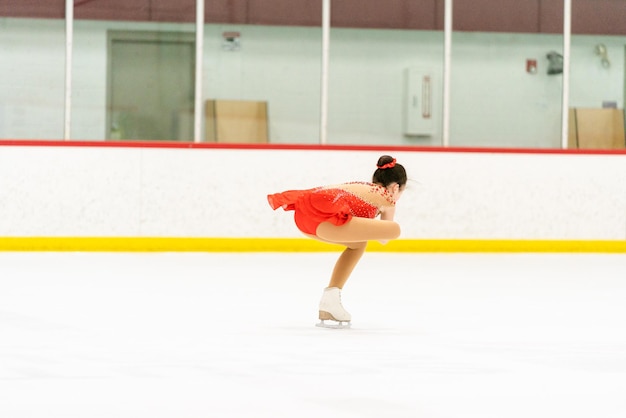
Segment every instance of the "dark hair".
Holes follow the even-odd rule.
[[[383,155],[378,159],[377,168],[373,175],[372,182],[375,183],[380,184],[386,187],[395,182],[401,187],[405,186],[407,182],[407,175],[405,169],[401,164],[395,163],[395,158],[388,155]]]

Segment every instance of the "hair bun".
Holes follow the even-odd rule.
[[[377,168],[382,169],[392,168],[394,167],[396,163],[396,159],[392,157],[387,155],[382,155],[378,160],[377,164]]]

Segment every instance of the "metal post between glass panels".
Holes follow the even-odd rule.
[[[74,4],[73,0],[66,0],[65,10],[66,20],[66,44],[65,51],[66,55],[65,68],[65,88],[64,135],[64,140],[69,140],[71,137],[71,115],[72,81],[73,33],[73,20]]]
[[[323,0],[322,11],[322,52],[321,75],[321,92],[320,125],[320,144],[325,145],[327,142],[327,131],[328,109],[328,82],[329,60],[330,28],[330,18],[331,0]]]
[[[445,0],[444,25],[444,46],[443,91],[443,110],[442,145],[447,148],[450,144],[449,136],[450,114],[450,86],[451,64],[451,51],[453,24],[453,16],[452,14],[453,0]]]
[[[196,0],[196,48],[195,77],[194,130],[194,142],[201,142],[202,122],[202,96],[203,52],[204,28],[204,0]]]
[[[564,0],[564,20],[563,43],[563,66],[562,105],[561,149],[566,149],[568,146],[569,124],[569,90],[570,68],[571,27],[571,0]]]

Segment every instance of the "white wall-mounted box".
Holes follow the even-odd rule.
[[[435,126],[433,112],[433,72],[422,68],[413,67],[405,68],[404,77],[405,94],[404,113],[404,134],[408,136],[429,136],[433,135]]]

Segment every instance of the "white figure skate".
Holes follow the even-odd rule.
[[[341,289],[334,287],[324,289],[324,291],[319,306],[319,315],[320,323],[316,324],[316,326],[326,328],[350,328],[351,315],[343,307],[341,301]],[[334,322],[326,323],[326,320]]]

